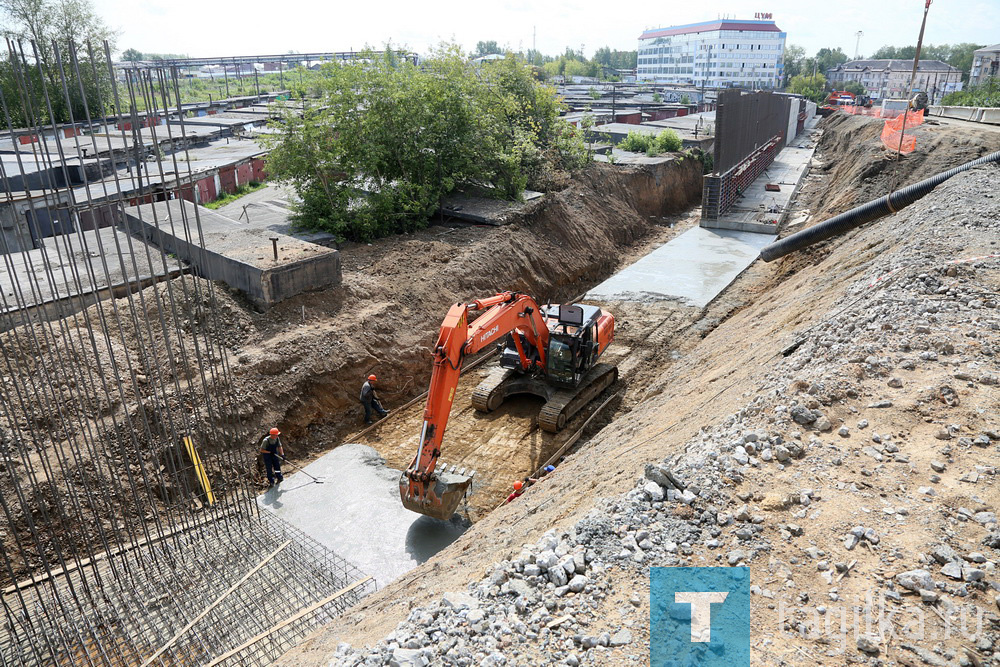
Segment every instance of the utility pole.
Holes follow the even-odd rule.
[[[926,0],[925,9],[918,38],[911,76],[909,88],[907,95],[908,96],[913,93],[913,86],[918,67],[924,33],[926,24],[927,16],[932,0]]]
[[[863,35],[863,31],[860,30],[856,32],[856,37],[857,37],[855,54],[854,58],[856,61],[859,57],[859,50],[860,40]]]

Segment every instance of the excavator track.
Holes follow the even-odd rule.
[[[474,391],[471,400],[473,407],[477,410],[483,412],[490,412],[497,409],[503,402],[505,397],[503,384],[516,372],[513,370],[497,366],[484,378]]]
[[[555,433],[562,429],[570,419],[602,392],[616,381],[618,377],[618,367],[609,364],[599,363],[594,366],[576,389],[562,389],[554,393],[545,404],[538,415],[538,424],[543,430]]]

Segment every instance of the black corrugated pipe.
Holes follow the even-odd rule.
[[[866,203],[766,246],[760,252],[760,257],[765,261],[769,262],[819,242],[844,233],[869,222],[899,211],[926,195],[938,185],[953,176],[977,166],[993,162],[1000,162],[1000,150],[896,191],[878,199]]]

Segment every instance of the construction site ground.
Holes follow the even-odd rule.
[[[898,573],[924,566],[942,584],[942,576],[920,556],[944,541],[995,561],[1000,554],[981,544],[986,529],[959,510],[996,512],[1000,501],[990,468],[996,449],[962,442],[998,430],[996,385],[979,379],[997,375],[996,293],[1000,286],[997,260],[947,267],[950,260],[998,252],[994,166],[957,177],[902,214],[772,264],[755,263],[704,309],[664,301],[600,303],[617,317],[616,341],[608,353],[622,378],[602,397],[616,396],[593,421],[556,471],[514,502],[497,509],[514,480],[526,476],[584,422],[593,405],[554,436],[536,429],[536,400],[518,397],[493,415],[475,415],[467,401],[479,371],[462,380],[442,459],[477,471],[478,486],[469,503],[474,524],[450,546],[371,596],[282,659],[282,665],[354,664],[399,650],[431,650],[438,643],[416,626],[423,608],[460,636],[477,664],[498,651],[515,664],[556,663],[642,664],[648,661],[649,565],[747,564],[760,593],[754,597],[754,664],[844,665],[845,656],[776,617],[781,602],[789,608],[888,586]],[[578,296],[697,222],[702,164],[687,158],[653,165],[595,165],[560,192],[550,193],[505,227],[434,226],[412,235],[342,246],[343,286],[294,298],[261,314],[235,293],[222,293],[212,334],[230,354],[238,397],[223,418],[282,429],[288,458],[303,465],[343,442],[369,444],[395,468],[409,463],[419,430],[420,402],[363,436],[358,390],[368,372],[380,375],[382,399],[391,410],[424,392],[430,373],[430,348],[448,305],[512,288],[554,303]],[[898,162],[887,159],[875,118],[835,116],[826,120],[812,167],[788,218],[796,229],[999,148],[1000,134],[944,124],[917,127],[918,151]],[[560,597],[524,573],[524,545],[537,545],[550,530],[556,541],[593,551],[587,589]],[[660,464],[687,479],[696,499],[650,501],[643,493],[648,464]],[[487,616],[487,633],[442,608],[442,595],[459,591],[474,593]],[[877,659],[848,646],[849,660],[925,660],[890,639]],[[844,534],[859,523],[876,530],[882,541],[844,552]],[[622,543],[643,530],[657,540],[642,559],[621,557]],[[790,405],[823,412],[833,430],[789,422]],[[940,597],[992,605],[992,595],[978,579],[962,597],[941,587]],[[947,665],[958,664],[958,641],[921,645]],[[824,583],[820,560],[854,565],[833,584]],[[931,486],[929,460],[946,458],[936,496],[915,492]],[[214,484],[253,472],[223,470],[204,454]],[[765,461],[760,452],[786,450],[795,442],[804,457]],[[888,274],[895,275],[900,293],[862,288]],[[626,632],[629,641],[584,644],[583,638]],[[513,580],[533,588],[515,613]],[[789,502],[808,488],[820,513]],[[50,480],[54,485],[101,483],[90,477]],[[197,401],[197,388],[184,384],[185,395],[165,400]],[[69,335],[81,335],[84,322],[67,322]],[[106,410],[135,411],[137,406],[111,405]],[[934,603],[940,615],[956,608]],[[971,470],[978,482],[960,482]]]
[[[973,603],[996,617],[990,585],[949,582],[929,553],[943,543],[962,553],[983,552],[989,564],[999,555],[982,542],[991,527],[969,519],[975,512],[995,512],[1000,501],[993,479],[997,429],[997,311],[1000,265],[995,258],[949,266],[951,261],[998,253],[994,166],[951,180],[907,211],[773,264],[756,263],[705,309],[679,309],[661,302],[604,304],[620,319],[619,339],[611,353],[620,360],[622,400],[599,419],[557,471],[516,501],[480,518],[454,545],[385,588],[284,657],[282,664],[351,664],[398,651],[432,651],[439,643],[484,659],[498,652],[515,664],[591,661],[601,665],[648,662],[649,565],[748,565],[754,585],[754,664],[986,664],[992,656],[992,625],[974,641],[940,633],[946,617],[955,623],[961,603]],[[789,217],[793,225],[808,225],[885,193],[890,185],[906,185],[1000,148],[1000,135],[941,124],[918,128],[918,152],[896,163],[880,146],[881,121],[836,115],[825,122],[814,165]],[[912,640],[874,631],[880,658],[859,649],[853,634],[842,651],[826,637],[808,632],[809,602],[824,609],[853,604],[868,591],[926,607],[935,634]],[[529,401],[495,417],[456,420],[454,455],[481,471],[491,469],[491,455],[470,458],[476,445],[529,468],[550,445],[531,437]],[[545,546],[549,530],[557,541],[592,549],[605,566],[587,570],[591,583],[581,592],[556,599],[544,586],[526,598],[522,630],[498,631],[510,623],[515,579],[539,585],[523,568]],[[648,463],[686,477],[697,498],[692,502],[651,502],[642,490],[649,480]],[[917,602],[896,576],[922,567],[930,572],[938,588],[934,603]],[[414,415],[405,415],[370,443],[387,452],[412,445]],[[463,622],[464,612],[441,602],[442,594],[470,591],[487,616],[487,629]],[[622,545],[638,531],[656,536],[647,559],[621,558]],[[624,265],[674,232],[661,228],[617,260]],[[877,537],[848,552],[842,542],[857,524],[872,529]],[[603,548],[587,525],[605,520],[614,548]],[[821,413],[830,425],[807,415],[804,426],[789,418],[789,405]],[[881,292],[885,274],[900,275],[899,293]],[[448,637],[430,641],[421,613]],[[628,642],[610,644],[598,635],[626,631]],[[465,441],[477,423],[504,424]],[[944,458],[946,473],[933,473],[929,460]],[[509,469],[488,496],[519,475]],[[523,455],[499,442],[528,444]],[[664,530],[694,538],[668,542]],[[957,304],[927,308],[927,299]]]

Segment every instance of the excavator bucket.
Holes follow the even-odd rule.
[[[403,506],[411,511],[442,520],[449,520],[456,512],[472,483],[474,473],[466,475],[464,469],[455,473],[453,467],[451,472],[442,471],[436,474],[434,480],[425,484],[411,482],[404,473],[400,478],[400,493]]]

